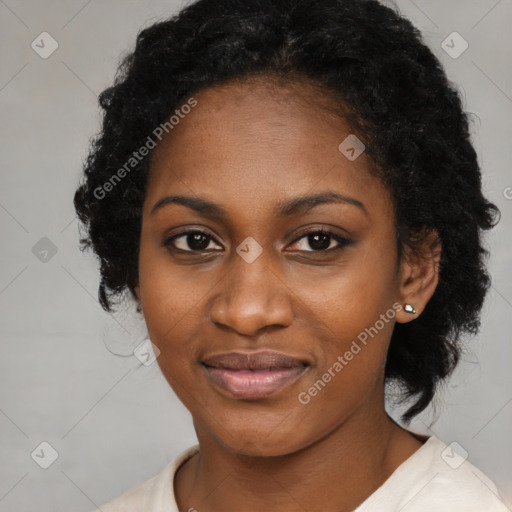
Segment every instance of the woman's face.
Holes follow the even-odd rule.
[[[370,420],[382,408],[384,362],[394,324],[399,280],[392,202],[389,193],[367,170],[369,159],[364,153],[353,159],[349,138],[340,151],[339,146],[351,134],[345,122],[317,104],[318,91],[305,85],[278,87],[234,83],[196,93],[197,104],[154,150],[143,214],[137,294],[142,302],[150,338],[161,352],[157,362],[169,383],[193,416],[196,429],[237,452],[267,455],[287,454],[308,446],[357,416]],[[156,203],[170,195],[191,198],[188,206],[172,199],[155,208]]]

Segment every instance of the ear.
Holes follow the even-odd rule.
[[[140,303],[140,286],[138,285],[134,287],[134,289],[137,301]]]
[[[413,250],[405,246],[398,274],[398,300],[402,307],[396,314],[396,320],[400,323],[405,323],[415,319],[419,316],[434,293],[438,283],[439,275],[439,265],[442,248],[437,231],[421,231],[417,249]],[[405,311],[405,304],[410,304],[417,311],[413,314]]]

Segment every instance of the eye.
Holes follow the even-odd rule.
[[[340,249],[352,243],[352,240],[347,239],[336,233],[322,229],[320,230],[311,231],[294,240],[294,244],[299,245],[299,251],[312,252],[332,252]],[[309,250],[304,247],[308,245],[313,249]]]
[[[293,244],[299,245],[298,251],[309,252],[333,252],[342,248],[352,243],[352,240],[347,239],[336,233],[326,230],[321,229],[308,232],[296,239]],[[215,240],[211,235],[204,231],[200,230],[188,230],[174,235],[163,242],[164,246],[179,250],[185,252],[201,252],[208,251],[215,252],[210,245]],[[312,251],[305,248],[308,244]]]
[[[210,242],[214,241],[213,237],[206,232],[201,230],[187,230],[189,231],[182,232],[172,236],[164,241],[163,245],[167,247],[170,246],[173,248],[186,252],[200,252],[209,250]]]

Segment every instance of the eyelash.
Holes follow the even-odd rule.
[[[303,251],[301,252],[322,253],[330,253],[338,251],[351,244],[354,241],[343,237],[338,234],[328,230],[320,229],[316,229],[304,233],[293,241],[292,245],[312,234],[319,234],[328,236],[335,240],[339,243],[339,246],[331,249],[319,250]],[[173,242],[177,239],[192,234],[203,234],[207,239],[215,241],[215,240],[208,232],[198,229],[193,229],[191,230],[183,231],[168,238],[163,242],[163,246],[183,252],[200,254],[207,251],[193,250],[185,250],[174,247]]]

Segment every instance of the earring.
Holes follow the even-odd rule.
[[[415,308],[411,305],[406,303],[404,307],[405,311],[410,314],[415,314],[416,312]]]
[[[142,311],[142,304],[140,303],[138,303],[136,309],[137,313],[141,313]]]

